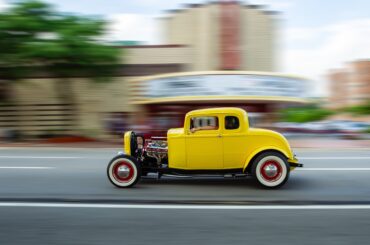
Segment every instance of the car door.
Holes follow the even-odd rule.
[[[222,135],[223,143],[224,167],[226,169],[234,169],[243,168],[244,164],[246,158],[248,145],[246,144],[247,140],[242,119],[237,115],[230,114],[223,117],[224,122],[223,125]]]
[[[190,127],[186,136],[186,150],[187,168],[190,170],[198,170],[221,169],[223,168],[223,149],[222,144],[221,129],[219,123],[219,116],[198,116],[190,118]]]

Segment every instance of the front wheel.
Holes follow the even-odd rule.
[[[141,171],[140,166],[136,160],[132,157],[124,155],[120,155],[113,158],[108,165],[107,170],[107,174],[108,178],[112,184],[118,187],[123,188],[131,187],[135,185],[139,180],[141,176]]]
[[[254,160],[252,167],[252,172],[255,177],[259,183],[263,186],[267,188],[276,188],[280,187],[285,184],[289,177],[290,169],[286,159],[282,154],[275,152],[264,152]]]

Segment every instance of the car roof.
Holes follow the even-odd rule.
[[[214,114],[227,114],[231,113],[241,115],[246,115],[247,113],[246,111],[240,108],[234,107],[220,107],[218,108],[210,108],[194,110],[187,113],[187,117],[189,114],[190,116],[195,115]]]

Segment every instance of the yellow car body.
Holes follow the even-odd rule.
[[[170,168],[193,170],[239,169],[246,170],[255,156],[264,151],[271,150],[282,153],[287,159],[289,163],[298,163],[285,137],[278,133],[270,130],[253,128],[249,127],[249,124],[247,112],[239,108],[231,108],[220,108],[204,109],[192,111],[186,114],[183,128],[170,129],[167,134],[168,146],[168,160]],[[212,116],[218,118],[219,125],[218,129],[212,130],[204,130],[193,133],[190,130],[190,119],[194,117],[200,117],[202,116],[207,117]],[[240,123],[240,128],[233,130],[229,130],[225,129],[225,116],[234,116],[238,118]],[[295,167],[291,165],[291,170]]]

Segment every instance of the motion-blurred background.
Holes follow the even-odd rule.
[[[4,142],[75,142],[88,141],[121,142],[123,131],[130,130],[162,135],[171,127],[181,127],[184,114],[190,110],[208,107],[236,106],[248,110],[252,126],[273,128],[291,138],[304,139],[329,138],[336,142],[344,138],[368,141],[370,129],[370,48],[368,44],[370,33],[370,19],[367,11],[370,5],[367,1],[315,1],[301,0],[261,1],[209,1],[187,0],[166,1],[152,0],[120,1],[74,1],[68,0],[20,1],[0,0],[0,139]]]

